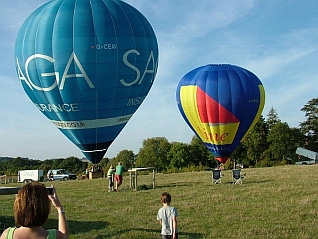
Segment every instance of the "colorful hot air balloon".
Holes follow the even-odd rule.
[[[153,83],[157,71],[158,61],[158,47],[156,37],[150,24],[142,14],[130,5],[118,0],[53,0],[43,5],[30,15],[22,26],[18,35],[15,48],[16,68],[24,90],[35,105],[58,129],[78,147],[91,162],[98,163],[103,157],[108,148],[146,97]]]
[[[176,95],[178,107],[183,117],[189,126],[202,141],[218,161],[225,163],[231,154],[240,143],[246,134],[251,131],[261,115],[265,101],[265,92],[262,83],[252,72],[237,66],[226,64],[215,64],[200,67],[193,70],[186,74],[181,80],[178,85]]]

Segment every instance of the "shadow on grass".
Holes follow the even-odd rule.
[[[273,182],[272,180],[260,180],[258,181],[248,181],[248,184],[258,184],[262,183]],[[244,184],[244,181],[243,182]]]
[[[99,229],[108,227],[109,223],[108,223],[104,221],[81,221],[67,220],[70,230],[71,234],[84,233],[86,233],[90,231],[94,231],[99,230]],[[58,226],[58,220],[56,219],[48,219],[44,226],[44,228],[48,229],[51,228],[57,228]]]
[[[200,184],[205,184],[204,182],[188,183],[181,182],[179,183],[178,182],[174,183],[164,184],[156,185],[154,189],[152,185],[148,185],[142,184],[138,186],[137,190],[132,189],[127,187],[125,188],[120,189],[119,192],[127,192],[131,191],[133,192],[140,191],[151,190],[161,188],[165,188],[182,187],[192,187],[190,186],[197,187],[199,183]]]
[[[183,238],[194,239],[199,239],[203,238],[202,234],[198,233],[191,233],[183,232],[179,232],[179,237],[182,236]],[[159,236],[158,239],[160,236],[160,229],[158,230],[157,228],[156,230],[150,229],[138,228],[133,229],[129,230],[132,231],[130,230],[139,231],[145,232],[150,234]]]
[[[91,238],[97,239],[101,239],[108,238],[114,236],[120,236],[124,235],[129,232],[136,231],[138,235],[134,238],[155,238],[160,237],[160,230],[158,229],[133,228],[117,231],[119,232],[99,233],[98,232],[99,229],[108,227],[109,223],[105,222],[97,221],[80,221],[68,220],[68,224],[70,229],[71,235],[75,235],[79,233],[87,233],[91,231],[95,231]],[[0,216],[0,236],[6,228],[14,226],[14,216]],[[182,231],[178,235],[183,238],[194,239],[200,239],[204,237],[201,234],[197,233],[190,233]],[[48,219],[43,227],[47,229],[52,229],[58,227],[58,219]],[[138,232],[146,235],[140,236]],[[133,238],[135,237],[130,237]]]
[[[154,230],[152,229],[136,228],[132,228],[134,229],[130,229],[126,231],[139,231],[151,234],[151,235],[155,235],[159,236],[158,239],[160,236],[160,229],[158,230],[159,229]],[[179,232],[179,237],[182,236],[183,238],[194,239],[200,239],[204,237],[201,234],[197,233],[191,233],[183,232]]]
[[[175,182],[177,183],[172,183],[166,184],[156,185],[155,188],[164,188],[179,187],[189,187],[193,186],[197,187],[199,183],[200,184],[206,184],[203,182],[188,183],[180,182],[181,183]]]
[[[160,230],[156,229],[157,230],[152,229],[138,228],[132,228],[130,229],[123,230],[116,232],[112,232],[100,234],[96,234],[92,236],[95,239],[101,239],[113,237],[115,236],[121,238],[126,234],[130,232],[136,233],[135,237],[134,235],[129,235],[129,239],[140,239],[145,238],[143,239],[156,238],[161,238],[160,234]],[[203,237],[202,235],[198,233],[193,233],[181,232],[180,231],[179,236],[180,237],[188,239],[202,239]],[[139,234],[142,233],[142,235]]]
[[[72,234],[83,233],[90,232],[88,231],[96,230],[107,227],[110,223],[99,221],[81,221],[67,220],[70,230]],[[14,217],[12,216],[0,216],[0,235],[6,228],[15,226]],[[44,225],[43,227],[46,229],[57,229],[58,227],[58,220],[56,219],[48,219]]]
[[[273,180],[267,180],[253,181],[244,181],[244,179],[242,184],[260,184],[270,182]],[[226,184],[236,184],[230,181],[225,183]]]

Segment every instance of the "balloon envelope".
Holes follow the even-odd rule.
[[[43,5],[30,15],[21,27],[16,41],[15,50],[16,67],[20,81],[26,93],[35,105],[54,125],[82,151],[91,162],[98,163],[103,157],[107,149],[126,124],[143,101],[151,88],[157,71],[158,59],[158,47],[156,37],[150,24],[142,14],[130,5],[118,0],[53,0]]]
[[[226,64],[201,66],[193,70],[186,74],[178,84],[176,94],[177,104],[182,116],[190,127],[203,142],[209,150],[221,163],[225,163],[231,154],[236,148],[247,133],[254,127],[262,113],[265,101],[265,92],[262,83],[252,72],[237,66]]]

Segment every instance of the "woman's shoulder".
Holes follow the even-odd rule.
[[[6,237],[6,236],[8,229],[5,229],[2,233],[0,237],[0,239],[5,239]]]
[[[17,227],[10,227],[6,229],[5,229],[2,234],[1,233],[0,239],[13,238],[13,233],[16,228]]]

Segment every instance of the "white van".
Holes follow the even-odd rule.
[[[47,174],[47,177],[48,181],[64,180],[75,180],[77,178],[76,174],[72,174],[67,171],[68,170],[62,169],[55,169],[53,170],[49,170]]]

